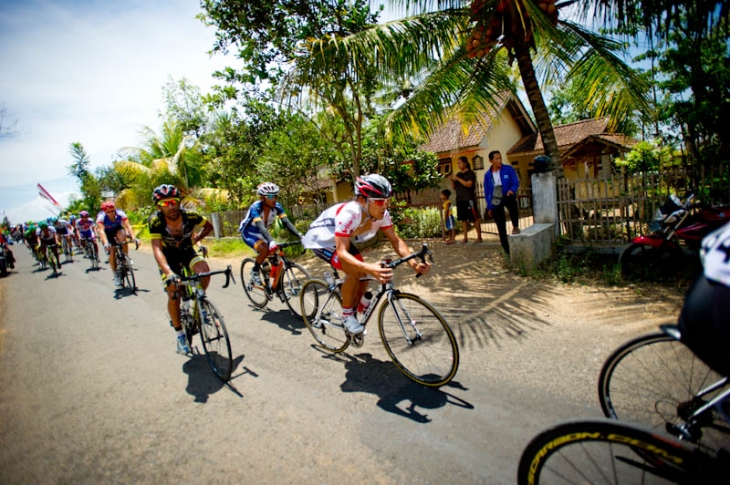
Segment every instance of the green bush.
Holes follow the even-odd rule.
[[[398,218],[398,222],[394,221],[397,231],[401,237],[410,239],[425,238],[437,238],[442,236],[442,222],[439,209],[431,207],[425,208],[419,208],[407,207],[401,209]]]

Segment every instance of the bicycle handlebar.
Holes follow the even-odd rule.
[[[411,255],[395,260],[383,262],[384,267],[393,269],[402,264],[412,259],[416,258],[420,258],[423,263],[427,263],[426,259],[428,258],[432,264],[433,260],[432,254],[428,247],[427,243],[423,243],[422,248],[417,252],[411,254]],[[421,276],[421,273],[416,275],[417,278]]]
[[[302,244],[301,241],[287,241],[289,242],[277,243],[277,247],[280,249],[284,249],[284,248],[296,245],[300,245]]]
[[[233,277],[232,270],[229,264],[226,269],[227,270],[222,270],[206,272],[202,273],[194,274],[190,276],[180,277],[181,284],[182,283],[198,281],[204,278],[215,275],[220,274],[226,274],[226,281],[222,288],[228,288],[231,279],[235,285],[235,278]]]

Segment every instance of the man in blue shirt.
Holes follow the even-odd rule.
[[[491,151],[488,156],[491,166],[484,174],[484,190],[488,216],[493,217],[497,226],[501,245],[506,253],[510,253],[506,225],[505,207],[508,209],[513,228],[511,234],[519,234],[518,208],[516,200],[516,193],[519,187],[519,179],[515,170],[511,165],[503,165],[501,153],[497,151]]]

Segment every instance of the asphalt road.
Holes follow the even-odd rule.
[[[594,389],[601,362],[617,345],[647,326],[626,325],[627,304],[614,310],[620,324],[588,326],[551,308],[549,289],[537,294],[524,279],[510,278],[499,287],[483,284],[483,267],[449,276],[434,272],[431,289],[423,288],[453,326],[461,344],[462,364],[451,386],[432,390],[409,382],[389,361],[374,331],[367,338],[364,346],[336,357],[316,349],[307,330],[278,303],[263,311],[250,308],[239,281],[224,291],[221,278],[212,281],[208,294],[223,314],[231,336],[235,365],[232,382],[224,386],[211,372],[203,355],[188,357],[175,353],[175,337],[167,321],[164,296],[151,254],[133,252],[139,289],[137,296],[114,290],[108,264],[93,272],[79,255],[57,279],[33,265],[28,252],[16,246],[17,270],[0,281],[0,295],[4,299],[0,321],[0,484],[199,483],[468,483],[507,484],[515,482],[517,463],[524,445],[541,429],[569,417],[601,415]],[[467,291],[474,284],[487,296],[473,303],[469,314],[455,292]],[[211,261],[212,269],[223,269],[224,262]],[[445,281],[452,281],[454,290],[446,291]]]

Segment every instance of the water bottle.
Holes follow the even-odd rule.
[[[371,292],[367,291],[363,295],[359,303],[357,308],[357,312],[362,315],[366,312],[371,302],[373,296]]]
[[[324,274],[324,278],[330,288],[334,287],[334,281],[333,277],[331,273],[327,271],[325,271]]]

